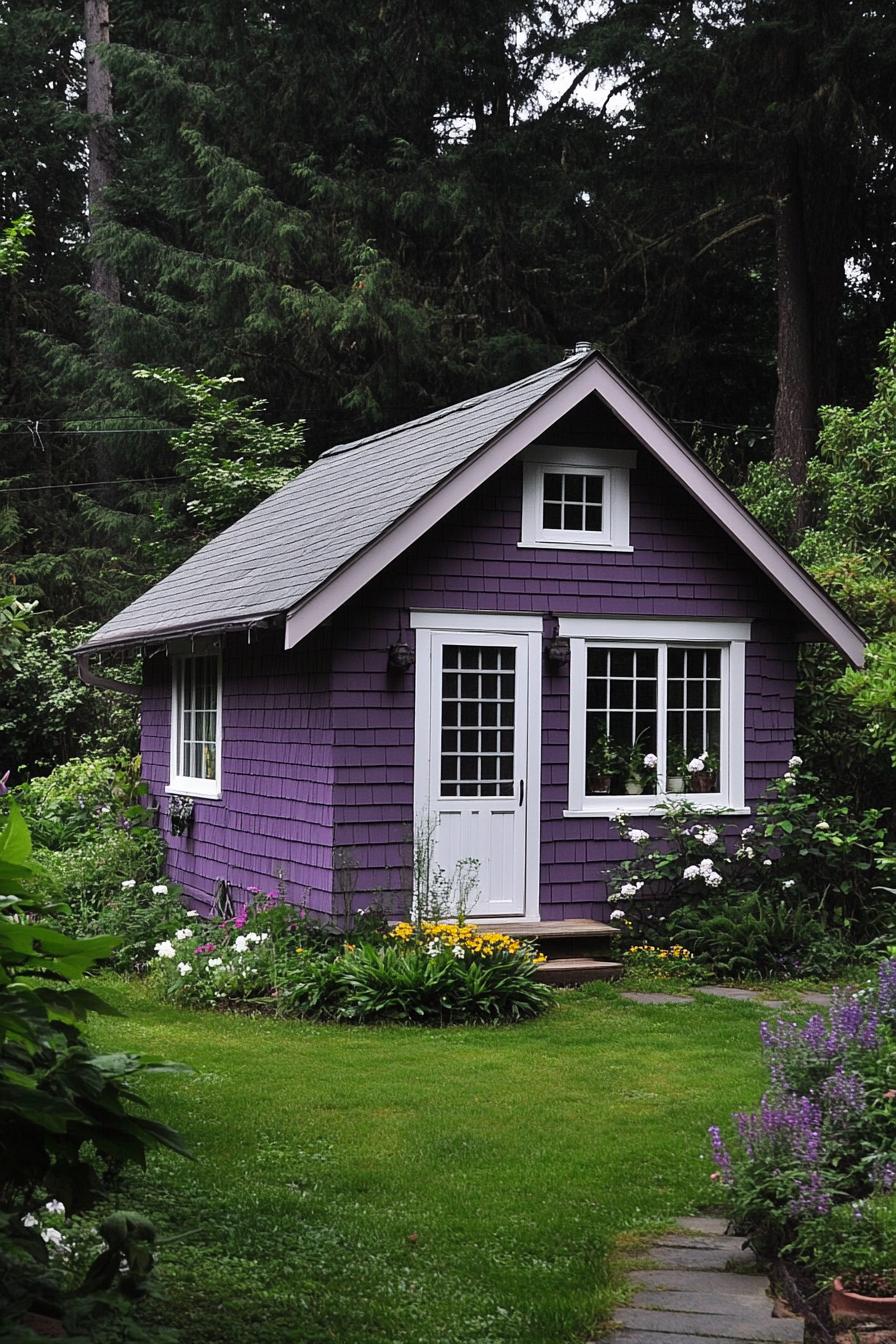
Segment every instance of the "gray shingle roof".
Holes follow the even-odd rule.
[[[332,448],[293,481],[240,519],[98,630],[85,646],[91,650],[149,642],[160,638],[249,624],[284,613],[302,603],[473,455],[524,414],[590,357],[578,355],[508,386],[358,441]]]

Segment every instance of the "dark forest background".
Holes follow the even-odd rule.
[[[29,768],[39,760],[10,704],[54,671],[41,695],[78,693],[58,672],[73,637],[135,596],[252,498],[328,446],[522,376],[557,359],[579,339],[594,342],[850,608],[885,643],[896,605],[892,565],[892,499],[883,450],[870,451],[859,417],[869,400],[888,418],[878,350],[896,316],[896,15],[889,6],[826,0],[505,4],[504,0],[345,0],[339,6],[314,0],[47,0],[0,0],[0,226],[19,220],[18,258],[0,278],[0,592],[36,601],[41,609],[30,668],[0,694],[0,740]],[[887,696],[863,682],[861,714],[820,654],[804,697],[822,725],[835,700],[863,779],[885,749]],[[48,763],[83,743],[84,723],[64,711]],[[844,523],[843,509],[862,487],[864,518]],[[879,578],[874,594],[856,593],[859,575]],[[823,405],[844,408],[827,428]],[[878,510],[869,545],[867,509]]]

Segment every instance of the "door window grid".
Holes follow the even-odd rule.
[[[440,791],[443,797],[491,797],[512,796],[515,784],[514,752],[515,746],[516,649],[447,644],[443,650],[442,674]]]
[[[604,732],[623,760],[613,776],[613,794],[621,793],[626,779],[626,761],[653,751],[659,759],[656,774],[644,774],[644,793],[664,792],[667,775],[676,772],[683,757],[690,759],[707,750],[716,756],[718,778],[722,779],[722,649],[666,646],[652,649],[589,645],[586,651],[585,735],[586,747],[586,796],[596,796],[588,792],[587,752],[598,735]]]
[[[217,771],[218,665],[217,655],[184,658],[180,664],[179,697],[179,715],[180,735],[178,757],[178,773],[182,778],[208,781],[216,779]]]
[[[545,530],[598,533],[603,531],[603,494],[604,478],[601,474],[579,472],[575,473],[545,471],[543,478],[542,501],[542,525]]]

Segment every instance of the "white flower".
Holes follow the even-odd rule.
[[[174,938],[178,941],[183,941],[192,937],[193,935],[193,928],[185,927],[175,931]]]
[[[136,879],[128,879],[121,882],[121,888],[124,890],[128,890],[134,888],[136,885]]]
[[[192,969],[192,964],[183,961],[178,963],[177,969],[182,978],[183,977],[191,973]]]
[[[247,936],[238,935],[234,941],[233,946],[233,950],[239,954],[245,953],[248,949],[250,944]]]
[[[464,959],[465,955],[464,948],[459,944],[455,944],[452,950],[453,956],[457,959]]]
[[[159,883],[152,886],[151,890],[153,895],[163,895],[168,894],[168,888],[166,884]]]
[[[254,944],[259,944],[262,940],[261,935],[253,931],[251,931],[245,935],[247,942]]]
[[[38,1226],[38,1218],[32,1213],[28,1213],[22,1217],[21,1221],[24,1226],[30,1228]]]
[[[625,918],[625,910],[617,909],[612,911],[610,915],[610,920],[613,921],[620,920]]]
[[[173,943],[169,940],[165,940],[156,944],[154,949],[158,957],[163,959],[168,958],[175,958],[176,952]]]
[[[619,808],[614,811],[612,815],[612,819],[617,822],[625,822],[627,814],[624,809]]]
[[[803,761],[801,757],[797,755],[793,755],[788,762],[788,766],[789,770],[794,770],[803,764]]]
[[[717,843],[719,838],[717,831],[711,827],[707,827],[699,836],[700,840],[706,845],[713,845]]]
[[[701,869],[696,865],[690,865],[683,871],[683,877],[687,880],[693,880],[701,876]]]
[[[442,945],[439,939],[431,939],[425,949],[428,956],[433,957],[439,955],[442,950]]]
[[[53,1199],[47,1202],[44,1207],[47,1212],[52,1215],[59,1215],[64,1216],[66,1211],[65,1206],[61,1201]]]
[[[783,881],[782,886],[785,889],[789,889],[795,885],[795,879],[788,879]]]
[[[188,917],[193,918],[200,918],[200,911],[193,909],[186,912]]]
[[[655,769],[658,763],[658,757],[652,752],[646,754],[643,759],[643,765],[649,769]]]
[[[783,780],[788,783],[792,783],[796,781],[796,776],[792,772],[788,771],[783,774]]]
[[[704,877],[706,885],[712,887],[716,887],[720,885],[723,879],[721,873],[715,871],[704,874]]]
[[[223,959],[219,957],[214,958],[210,958],[207,963],[208,969],[215,969],[223,964]]]
[[[704,875],[714,870],[714,861],[710,858],[705,858],[699,862],[699,871]]]
[[[621,893],[622,892],[613,892],[608,895],[608,901],[611,903],[615,903],[623,899]]]
[[[749,835],[753,834],[755,829],[754,825],[747,825],[741,832],[741,837],[745,838]]]
[[[767,859],[763,860],[763,866],[772,866],[772,860],[767,858]]]
[[[646,843],[649,839],[649,833],[641,829],[630,829],[627,833],[626,838],[631,842],[637,844]]]
[[[704,771],[705,767],[705,760],[701,757],[695,757],[687,763],[687,769],[689,773],[696,773]]]
[[[830,830],[830,824],[823,820],[819,820],[816,824],[815,829],[825,831]]]
[[[367,913],[367,908],[359,907],[355,914],[358,916],[365,916]]]
[[[58,1255],[63,1256],[68,1255],[70,1248],[61,1231],[52,1227],[41,1229],[40,1236],[48,1247]]]
[[[751,859],[755,858],[755,850],[750,846],[742,846],[736,853],[736,857]]]
[[[643,881],[624,883],[620,889],[620,896],[624,898],[630,898],[636,896],[643,885]]]

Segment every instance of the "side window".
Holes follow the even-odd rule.
[[[221,687],[221,666],[219,654],[177,657],[173,663],[170,791],[213,797],[220,795]]]

